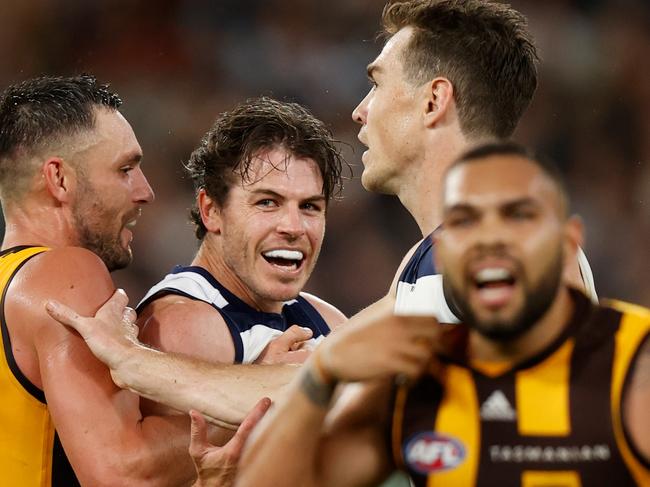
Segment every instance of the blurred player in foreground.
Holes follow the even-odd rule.
[[[594,305],[583,293],[562,283],[563,267],[573,260],[582,239],[581,221],[569,215],[567,195],[555,172],[513,144],[496,144],[475,148],[447,171],[442,194],[444,228],[437,235],[438,263],[443,272],[447,297],[455,304],[466,324],[453,327],[429,326],[441,334],[434,339],[405,319],[385,313],[357,327],[345,327],[323,343],[302,369],[291,393],[283,399],[244,454],[236,486],[338,486],[372,485],[380,481],[396,466],[407,471],[416,485],[472,486],[493,485],[551,486],[602,485],[604,479],[617,485],[650,485],[650,310],[614,301],[603,307]],[[363,380],[357,401],[330,405],[337,383]],[[396,387],[392,377],[396,375],[402,379]]]

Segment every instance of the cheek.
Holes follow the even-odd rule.
[[[321,245],[324,239],[325,231],[325,218],[321,218],[313,220],[307,223],[307,232],[309,236],[309,240],[314,248],[320,248]]]

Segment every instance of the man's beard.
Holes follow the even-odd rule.
[[[525,280],[520,281],[524,291],[524,304],[517,314],[508,320],[501,320],[497,319],[481,321],[474,313],[462,290],[453,285],[449,277],[443,277],[443,285],[445,294],[451,301],[460,314],[461,321],[488,339],[503,342],[512,341],[526,333],[549,309],[557,293],[563,274],[563,251],[559,248],[552,262],[536,284],[531,285]]]
[[[91,251],[100,257],[110,272],[127,267],[133,258],[130,248],[123,248],[120,239],[120,234],[122,227],[121,220],[115,234],[111,233],[120,216],[116,210],[108,209],[101,203],[96,193],[88,183],[84,182],[80,185],[78,202],[73,209],[73,215],[78,235],[78,245]]]
[[[119,236],[116,238],[105,233],[103,234],[97,231],[89,225],[77,220],[77,226],[79,233],[79,246],[88,249],[100,257],[110,272],[127,267],[133,258],[129,248],[124,249],[119,241]]]

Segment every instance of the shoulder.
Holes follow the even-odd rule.
[[[427,241],[430,237],[427,236],[419,241],[406,253],[401,262],[395,274],[389,290],[389,295],[396,296],[397,286],[400,277],[409,263],[425,241]]]
[[[199,328],[221,323],[225,323],[220,313],[208,303],[183,296],[172,294],[153,300],[139,313],[137,322],[142,332],[146,332],[150,328],[181,331],[190,328]]]
[[[334,306],[319,298],[311,294],[305,292],[301,292],[300,295],[308,301],[318,312],[323,318],[332,331],[347,320],[347,317],[339,310]]]
[[[234,350],[228,327],[221,314],[212,306],[205,302],[178,295],[167,295],[149,303],[139,314],[137,323],[141,330],[139,338],[145,343],[164,351],[179,352],[211,361],[230,362],[234,359]]]
[[[99,307],[108,299],[114,290],[114,286],[107,268],[97,255],[86,249],[75,247],[64,247],[47,251],[35,256],[28,261],[12,281],[8,294],[9,303],[23,304],[37,314],[46,315],[44,305],[48,299],[56,299],[69,306],[82,315],[94,314]]]

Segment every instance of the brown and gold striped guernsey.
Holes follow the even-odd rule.
[[[576,290],[572,294],[576,307],[571,322],[561,337],[539,355],[506,371],[486,364],[473,363],[469,366],[448,362],[443,367],[442,384],[429,374],[411,387],[398,387],[394,400],[392,435],[393,452],[397,465],[409,472],[416,486],[479,486],[568,487],[604,485],[621,486],[650,486],[650,466],[630,445],[623,430],[621,418],[621,398],[637,353],[650,339],[650,310],[613,301],[606,307],[593,305]]]
[[[4,314],[6,292],[14,276],[29,259],[49,249],[42,247],[34,247],[22,246],[8,249],[0,253],[0,288],[2,295],[0,306],[1,349],[0,360],[0,485],[10,487],[73,487],[79,485],[56,434],[47,406],[43,391],[32,384],[20,371],[13,356],[9,333]]]

